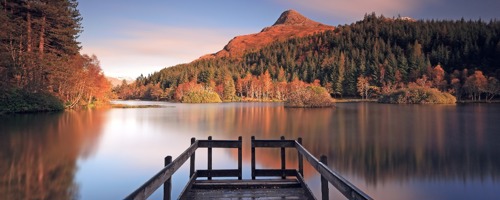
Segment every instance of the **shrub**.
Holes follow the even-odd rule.
[[[456,98],[452,95],[448,93],[442,92],[434,88],[418,87],[413,87],[409,88],[405,88],[394,91],[394,92],[382,95],[378,102],[381,103],[406,104],[452,104],[456,103]]]
[[[330,107],[334,105],[333,102],[334,102],[330,95],[325,88],[318,86],[309,86],[305,87],[302,87],[290,92],[289,96],[285,103],[285,107],[307,107],[311,108],[316,107]]]
[[[17,113],[34,112],[55,111],[59,111],[64,110],[63,104],[59,99],[52,95],[48,93],[31,93],[24,90],[12,89],[6,90],[0,90],[0,113]]]
[[[184,103],[219,103],[222,101],[221,100],[218,94],[212,91],[206,90],[195,90],[185,93],[182,97],[181,102]]]

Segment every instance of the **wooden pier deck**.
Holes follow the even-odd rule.
[[[321,175],[321,190],[322,194],[321,199],[325,200],[329,199],[328,184],[330,183],[340,191],[347,199],[354,200],[371,200],[372,198],[367,195],[343,178],[338,173],[327,167],[327,160],[326,156],[322,156],[320,161],[313,156],[301,145],[303,139],[293,140],[287,140],[283,137],[279,140],[256,140],[252,135],[251,142],[251,180],[242,180],[242,138],[241,136],[236,140],[212,140],[212,136],[205,140],[201,140],[191,139],[191,146],[173,161],[171,156],[165,157],[165,167],[159,172],[135,191],[124,199],[145,199],[151,195],[156,189],[163,185],[164,195],[164,199],[171,200],[172,175],[189,159],[190,161],[190,179],[182,192],[178,198],[182,200],[187,199],[191,200],[196,199],[316,199],[307,185],[304,181],[303,174],[303,158]],[[212,148],[238,148],[238,169],[212,169]],[[281,153],[281,169],[256,169],[256,159],[255,148],[279,148]],[[195,153],[198,148],[207,148],[208,155],[207,166],[206,170],[199,169],[195,171]],[[297,169],[286,169],[285,152],[285,148],[295,148],[298,153],[298,165]]]
[[[191,188],[190,188],[183,193],[180,199],[184,200],[209,199],[302,199],[314,199],[310,191],[304,188],[298,180],[294,179],[268,179],[266,180],[199,180],[195,181]]]

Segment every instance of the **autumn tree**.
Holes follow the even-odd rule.
[[[362,98],[363,99],[367,99],[368,97],[368,93],[370,89],[369,78],[363,76],[359,76],[361,77],[358,77],[357,86],[357,90],[360,95]]]
[[[257,99],[274,97],[277,95],[267,93],[261,78],[267,69],[273,83],[297,80],[309,83],[316,79],[321,80],[321,86],[326,87],[329,93],[339,96],[357,95],[357,77],[362,76],[370,79],[371,93],[381,88],[385,91],[403,88],[412,82],[416,84],[417,79],[423,80],[423,75],[427,76],[425,83],[445,92],[454,91],[458,98],[466,93],[453,89],[458,84],[463,85],[470,74],[465,70],[472,66],[483,72],[485,76],[493,76],[500,63],[499,48],[500,21],[476,21],[460,22],[449,20],[396,21],[380,16],[373,15],[350,25],[337,27],[334,31],[328,31],[306,37],[298,37],[288,41],[277,41],[236,59],[217,58],[197,60],[187,64],[183,64],[166,68],[147,78],[154,84],[161,82],[163,88],[174,88],[181,83],[192,73],[198,73],[198,82],[206,84],[208,80],[213,80],[220,85],[222,81],[224,71],[230,71],[233,77],[241,77],[240,84],[236,78],[237,95],[247,98]],[[445,73],[461,68],[464,77],[448,75]],[[450,82],[455,78],[459,79],[454,85]],[[275,94],[276,90],[271,89],[271,93]]]
[[[263,99],[267,99],[270,97],[272,86],[272,80],[268,71],[266,70],[260,77],[259,75],[259,80],[261,88],[262,93],[262,97]]]
[[[0,85],[4,89],[28,93],[35,96],[43,93],[55,96],[64,103],[66,107],[73,107],[79,105],[88,105],[107,101],[110,97],[109,93],[111,89],[100,67],[99,61],[96,56],[81,55],[79,52],[81,47],[77,39],[79,34],[82,30],[81,23],[82,18],[77,8],[78,2],[74,0],[29,0],[25,1],[0,1],[0,75],[2,79]]]
[[[486,88],[485,91],[487,94],[486,100],[491,101],[495,96],[500,94],[500,81],[494,77],[489,77],[488,79],[488,83]]]
[[[232,101],[236,99],[236,90],[235,86],[234,81],[230,75],[228,73],[226,76],[225,74],[223,85],[223,94],[222,99],[225,101]]]
[[[460,98],[462,95],[462,86],[459,78],[452,78],[451,82],[450,83],[452,87],[451,91],[452,95],[453,93],[457,99],[458,100],[460,100]]]
[[[432,86],[440,90],[441,91],[445,91],[446,87],[447,87],[447,83],[445,79],[445,73],[441,66],[442,65],[437,65],[432,69],[431,76],[432,82]]]
[[[486,90],[488,83],[486,78],[483,74],[482,71],[476,70],[473,74],[468,77],[467,78],[463,86],[466,92],[470,95],[472,101],[473,100],[481,100],[481,94],[486,91]]]

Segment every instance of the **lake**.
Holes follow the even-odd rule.
[[[239,136],[243,136],[243,178],[250,179],[250,137],[255,135],[257,139],[278,139],[282,135],[290,139],[303,138],[303,145],[315,156],[328,155],[330,166],[374,199],[498,199],[500,192],[500,104],[416,105],[392,105],[372,103],[338,103],[337,108],[311,109],[284,108],[282,103],[178,104],[174,103],[133,101],[119,101],[128,104],[159,104],[161,108],[100,109],[55,113],[8,115],[0,116],[0,199],[122,199],[146,181],[161,169],[165,155],[177,156],[190,145],[190,138],[206,139],[209,135],[216,139],[235,139]],[[213,168],[237,168],[237,150],[214,149]],[[257,152],[257,168],[277,168],[279,164],[279,151],[265,150],[270,152]],[[189,169],[188,162],[173,177],[173,196],[177,197],[188,180]],[[320,178],[309,165],[305,164],[305,179],[315,194],[320,195]],[[200,149],[196,155],[196,168],[206,169],[206,150]],[[287,152],[287,166],[296,166],[296,154]],[[159,189],[150,199],[161,199],[163,189]],[[339,197],[339,193],[330,185],[331,197]]]

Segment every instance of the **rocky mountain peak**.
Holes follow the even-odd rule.
[[[314,21],[309,19],[298,12],[294,10],[288,10],[284,12],[283,12],[278,19],[273,25],[273,26],[282,25],[315,25],[320,24]]]

